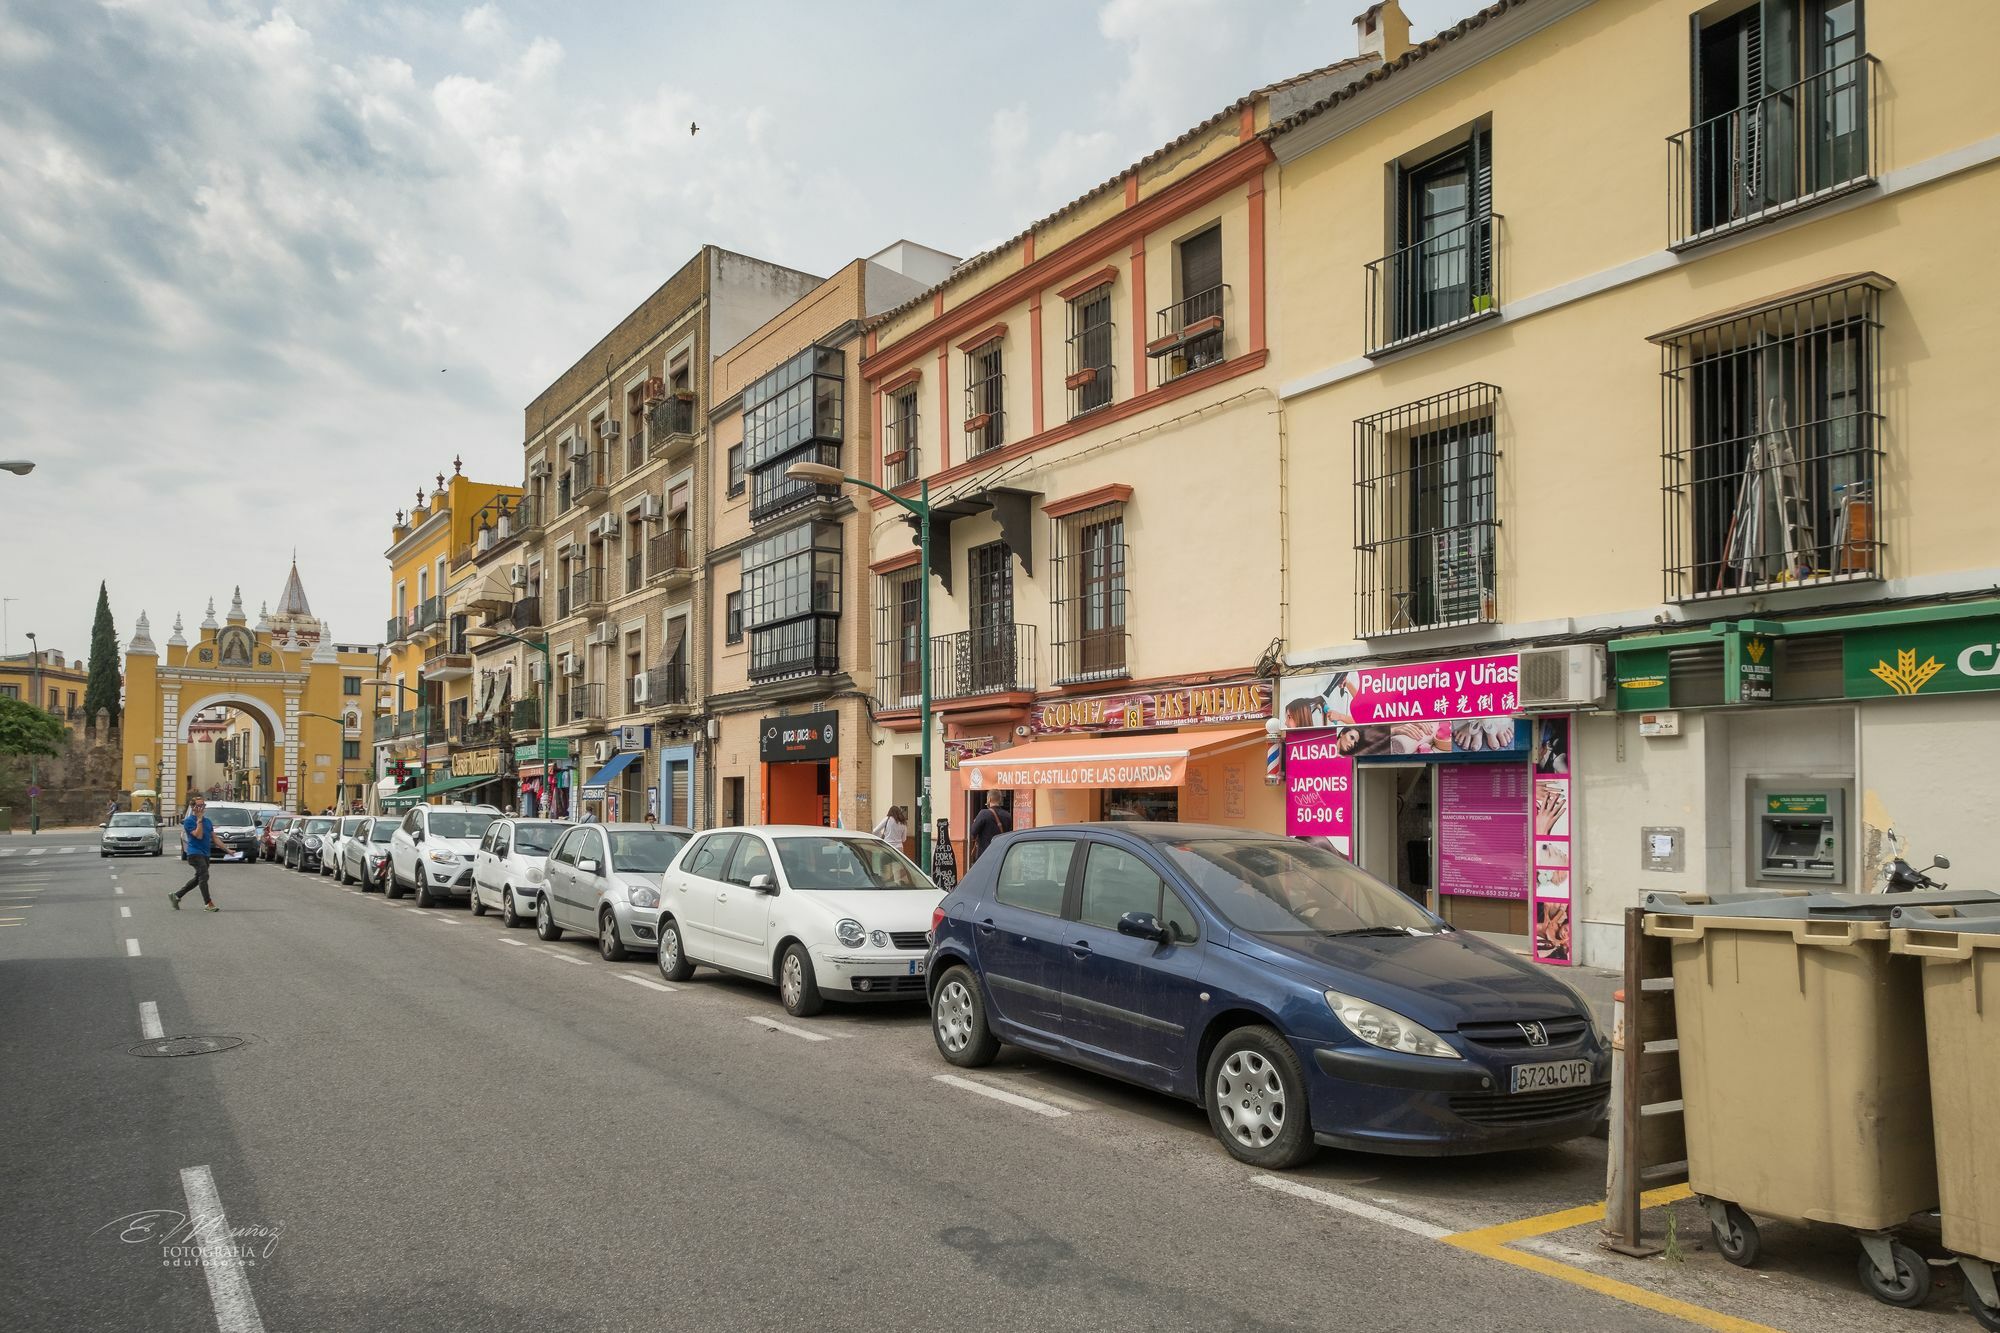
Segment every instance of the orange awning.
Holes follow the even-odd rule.
[[[1188,762],[1264,740],[1264,727],[1237,726],[1170,734],[1110,735],[1040,740],[989,754],[963,758],[958,766],[972,789],[1040,787],[1116,788],[1177,787],[1185,784]]]

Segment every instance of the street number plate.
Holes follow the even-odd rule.
[[[908,966],[910,975],[925,975],[926,960],[922,959],[916,959],[909,962]]]
[[[1588,1085],[1591,1080],[1591,1064],[1589,1060],[1578,1059],[1551,1062],[1517,1065],[1511,1069],[1510,1093],[1518,1093],[1561,1089]]]

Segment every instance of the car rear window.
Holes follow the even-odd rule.
[[[255,818],[252,811],[243,808],[211,807],[205,812],[212,825],[218,829],[229,828],[249,828],[254,826]]]
[[[1067,839],[1038,839],[1018,842],[1009,847],[999,873],[996,895],[1002,903],[1058,917],[1062,911],[1065,888],[1077,843]]]

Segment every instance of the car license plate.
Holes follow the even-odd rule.
[[[926,959],[916,959],[910,961],[908,965],[909,975],[924,975],[926,968]]]
[[[1511,1070],[1510,1093],[1518,1093],[1562,1089],[1588,1085],[1591,1080],[1591,1061],[1584,1059],[1516,1065]]]

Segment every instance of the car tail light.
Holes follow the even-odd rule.
[[[934,909],[930,929],[931,936],[934,940],[938,930],[946,918],[946,913],[941,906]]]

